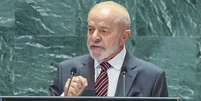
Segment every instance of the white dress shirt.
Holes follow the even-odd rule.
[[[125,58],[126,52],[126,51],[125,47],[124,47],[121,52],[116,55],[115,57],[108,61],[108,63],[112,66],[107,70],[109,81],[108,92],[107,96],[115,96],[116,89],[120,73],[121,69],[122,66]],[[95,60],[94,64],[95,70],[95,81],[98,76],[101,70],[100,66],[100,62],[99,64],[98,61]]]

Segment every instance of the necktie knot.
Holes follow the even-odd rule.
[[[111,66],[108,62],[103,62],[99,65],[101,66],[101,70],[103,71],[107,71]]]

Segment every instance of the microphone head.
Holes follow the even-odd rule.
[[[72,70],[70,71],[72,75],[76,74],[77,72],[77,68],[74,67],[70,69]]]
[[[127,72],[127,69],[125,68],[121,71],[123,72]]]
[[[124,76],[127,72],[127,69],[125,67],[122,71],[122,72]]]

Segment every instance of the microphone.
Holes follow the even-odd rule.
[[[124,68],[122,71],[123,81],[123,96],[126,97],[126,77],[127,69]]]
[[[77,68],[73,67],[74,68],[71,68],[70,72],[71,74],[70,79],[67,90],[67,94],[68,94],[70,85],[71,85],[71,82],[73,78],[77,72]]]
[[[70,69],[72,70],[69,72],[71,72],[71,76],[74,76],[77,72],[77,68],[74,67]]]

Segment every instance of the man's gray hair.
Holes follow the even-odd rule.
[[[122,23],[123,23],[123,25],[130,28],[131,22],[129,14],[127,9],[123,6],[113,1],[104,1],[106,2],[101,2],[92,7],[89,13],[89,16],[91,12],[96,9],[109,8],[116,8],[118,13],[119,14],[121,15],[119,16],[118,17],[118,21]]]

